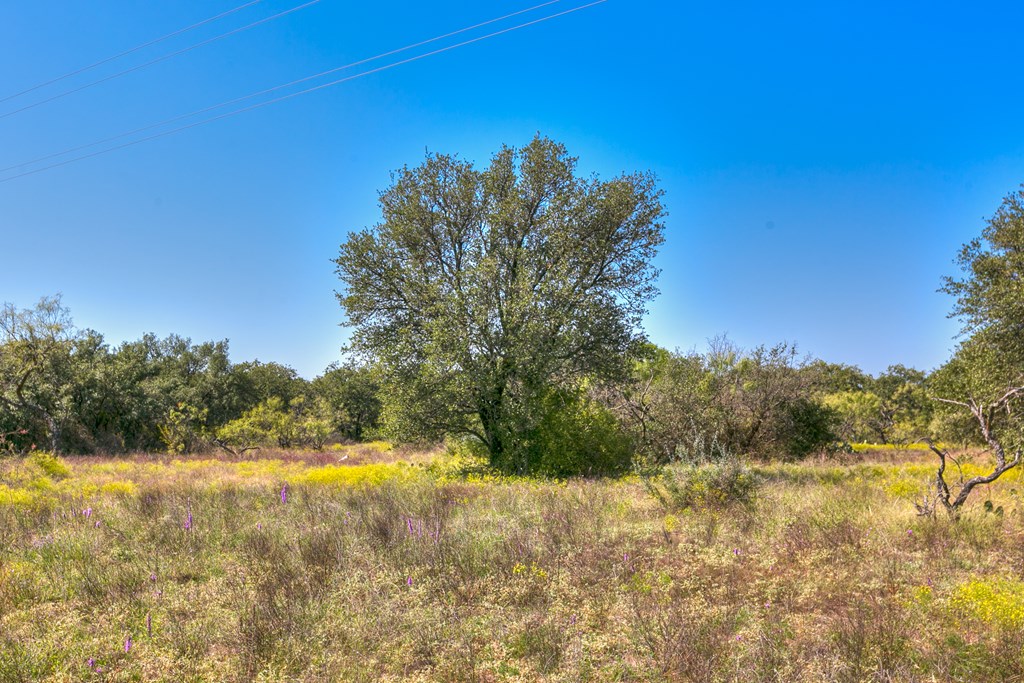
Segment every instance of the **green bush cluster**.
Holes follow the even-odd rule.
[[[659,475],[645,480],[648,488],[670,512],[694,509],[721,508],[736,504],[746,506],[754,503],[759,483],[757,475],[736,457],[729,457],[719,462],[699,464],[676,464],[665,467]]]
[[[543,417],[535,431],[527,452],[528,470],[551,477],[617,475],[629,471],[632,463],[634,445],[629,435],[622,427],[608,408],[591,399],[582,392],[556,391],[549,394],[543,403]]]
[[[215,442],[230,452],[238,454],[260,447],[273,446],[284,448],[305,447],[321,449],[332,433],[331,407],[324,399],[319,399],[309,406],[303,397],[297,397],[286,404],[280,397],[272,397],[244,413],[241,417],[226,424],[215,432]]]

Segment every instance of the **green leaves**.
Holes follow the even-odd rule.
[[[245,412],[240,418],[231,421],[216,430],[213,442],[237,456],[260,447],[271,446],[283,448],[309,448],[320,449],[333,432],[331,408],[323,398],[308,403],[304,397],[298,397],[286,404],[280,397],[272,397]]]
[[[634,174],[604,182],[575,176],[576,160],[558,143],[539,136],[522,149],[502,147],[483,171],[450,155],[429,155],[420,167],[398,171],[380,199],[383,221],[373,228],[349,235],[335,262],[344,289],[338,296],[352,330],[352,351],[379,364],[389,400],[384,412],[408,434],[435,435],[441,432],[473,434],[487,446],[494,462],[505,462],[504,447],[514,448],[540,419],[537,408],[550,385],[570,387],[584,376],[621,377],[624,351],[644,336],[638,329],[645,304],[656,294],[652,259],[663,240],[661,194],[652,175]]]
[[[957,297],[953,314],[960,317],[969,336],[961,343],[952,359],[935,373],[933,380],[934,395],[945,400],[945,414],[973,406],[985,431],[992,429],[992,435],[1018,447],[1024,440],[1024,428],[1016,406],[1024,395],[1020,390],[1024,385],[1024,188],[1008,195],[983,230],[982,235],[962,248],[958,261],[965,274],[963,279],[946,278],[943,291]]]
[[[958,298],[953,313],[963,320],[965,331],[988,331],[1001,337],[1000,341],[1013,347],[1018,353],[1024,345],[1020,335],[1024,329],[1024,188],[1005,197],[1002,204],[983,230],[982,235],[962,248],[957,262],[968,276],[961,280],[946,277],[943,290]]]

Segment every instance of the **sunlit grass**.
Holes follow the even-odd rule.
[[[854,453],[867,453],[883,451],[909,451],[926,452],[930,450],[930,446],[926,443],[921,442],[917,442],[902,444],[888,444],[868,443],[865,442],[849,444]],[[937,443],[936,446],[940,448],[946,448],[946,444]]]
[[[935,465],[925,454],[839,464],[830,461],[757,465],[733,473],[704,467],[678,472],[688,505],[658,499],[642,479],[548,481],[494,475],[460,463],[407,464],[381,448],[376,462],[330,454],[261,454],[257,459],[134,457],[123,460],[33,458],[0,460],[0,681],[736,681],[1018,681],[1023,673],[1024,595],[1019,570],[1024,557],[1024,508],[1016,479],[1001,481],[979,493],[959,522],[918,517],[912,504],[932,483]],[[984,467],[984,454],[964,460],[965,471]]]

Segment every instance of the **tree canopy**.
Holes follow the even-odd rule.
[[[964,417],[969,417],[994,457],[995,465],[989,474],[973,476],[955,488],[947,484],[944,474],[948,453],[933,445],[932,449],[940,459],[936,485],[937,500],[955,515],[976,486],[990,483],[1009,470],[1019,466],[1024,455],[1024,423],[1019,407],[1024,398],[1024,189],[1007,196],[977,238],[962,247],[958,262],[965,275],[962,279],[945,278],[943,290],[957,298],[952,315],[961,318],[965,338],[950,361],[936,372],[932,380],[935,396],[945,409],[938,416],[949,424],[962,427]]]
[[[352,330],[351,348],[380,366],[388,400],[385,410],[393,426],[406,434],[430,438],[449,433],[472,435],[486,446],[492,463],[507,469],[526,470],[529,434],[543,419],[544,396],[554,387],[570,385],[584,377],[612,377],[623,373],[625,352],[644,338],[639,326],[647,302],[656,294],[653,258],[663,238],[661,193],[651,173],[633,173],[605,181],[576,175],[576,161],[560,143],[538,136],[523,148],[502,147],[482,171],[451,155],[429,154],[421,166],[399,170],[379,199],[384,220],[374,227],[350,234],[335,261],[343,289],[338,296]]]
[[[323,444],[327,438],[359,439],[372,434],[377,424],[376,386],[366,368],[346,368],[344,373],[333,365],[312,383],[298,376],[294,369],[277,363],[246,362],[237,364],[230,362],[227,341],[196,343],[174,334],[162,339],[150,334],[112,349],[98,332],[78,329],[59,297],[45,297],[32,308],[20,309],[6,302],[0,309],[0,455],[45,447],[57,453],[117,453],[136,450],[187,452],[210,448],[212,443],[247,446],[271,444],[286,447]],[[276,429],[262,431],[257,443],[250,443],[248,428],[270,413]],[[227,438],[220,431],[232,423]]]
[[[977,405],[997,403],[1007,420],[1001,420],[1004,436],[1020,444],[1022,425],[1012,406],[1024,399],[1024,187],[1008,195],[977,238],[963,246],[957,261],[966,275],[962,279],[946,278],[943,290],[957,297],[953,315],[961,319],[965,338],[948,366],[938,373],[937,392],[949,394],[943,398]]]
[[[981,236],[964,245],[958,257],[958,264],[967,276],[961,279],[946,277],[943,290],[957,298],[953,313],[963,321],[965,333],[986,333],[988,342],[1001,344],[1004,353],[1024,354],[1024,187],[1006,196],[999,208],[983,229]]]

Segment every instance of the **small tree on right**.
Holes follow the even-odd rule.
[[[962,247],[958,260],[964,275],[963,279],[946,278],[942,290],[956,297],[953,315],[961,319],[966,337],[951,360],[934,374],[932,385],[933,397],[944,407],[944,411],[969,415],[996,462],[989,472],[965,478],[959,463],[944,449],[933,443],[930,448],[940,459],[935,485],[935,498],[954,517],[977,486],[991,483],[1010,470],[1020,465],[1024,448],[1024,423],[1020,411],[1024,396],[1024,192],[1023,188],[1007,196],[980,236]],[[959,476],[953,484],[946,467],[950,461],[956,466]],[[934,504],[925,503],[921,508],[922,513],[932,513]]]

